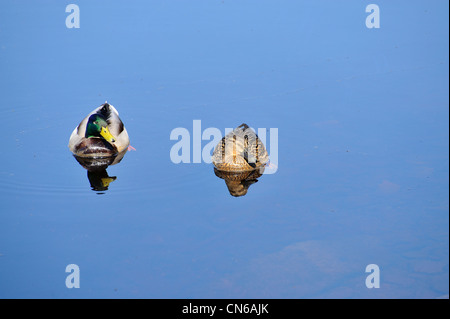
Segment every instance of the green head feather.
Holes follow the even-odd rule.
[[[85,136],[86,138],[93,137],[101,137],[108,141],[109,142],[115,142],[115,139],[109,131],[107,122],[103,116],[98,114],[94,114],[89,117],[88,122],[86,126],[86,131]]]

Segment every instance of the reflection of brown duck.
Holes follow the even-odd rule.
[[[264,166],[251,171],[235,172],[225,171],[221,171],[215,168],[214,169],[215,175],[220,178],[224,179],[229,191],[232,196],[237,197],[243,196],[247,194],[248,188],[259,180],[256,179],[263,175],[264,170]]]
[[[242,124],[224,137],[222,139],[215,148],[213,153],[212,160],[213,163],[218,170],[235,172],[250,171],[265,165],[269,160],[268,154],[263,144],[254,131],[246,124]]]

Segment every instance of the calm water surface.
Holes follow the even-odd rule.
[[[2,145],[0,164],[0,298],[449,298],[448,108],[448,3],[444,1],[380,1],[381,28],[367,29],[365,6],[361,1],[248,1],[144,2],[76,1],[80,9],[80,29],[66,29],[66,4],[58,1],[27,2],[3,1],[0,7],[0,106]],[[169,153],[176,141],[169,139],[173,129],[181,127],[190,131],[192,148],[193,120],[201,120],[202,130],[213,126],[223,132],[244,122],[255,128],[278,128],[278,171],[274,174],[263,174],[242,197],[231,197],[226,184],[207,162],[173,164]],[[119,164],[106,168],[111,180],[108,189],[93,190],[86,170],[78,164],[67,147],[69,135],[82,118],[106,100],[118,109],[134,147]],[[75,264],[80,267],[80,289],[66,289],[66,265]],[[377,264],[380,269],[380,289],[366,289],[366,265]]]

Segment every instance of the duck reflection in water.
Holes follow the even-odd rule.
[[[86,116],[74,130],[71,135],[69,141],[69,148],[80,165],[87,169],[87,173],[91,186],[94,191],[104,191],[108,189],[110,183],[116,179],[116,177],[110,177],[105,169],[109,166],[117,164],[122,160],[129,146],[129,137],[116,109],[111,105],[106,102],[100,106]]]
[[[254,183],[258,182],[258,178],[263,175],[264,170],[264,166],[255,170],[237,173],[231,172],[221,171],[214,167],[214,172],[217,177],[224,179],[230,194],[235,197],[238,197],[246,195],[249,187]]]
[[[215,175],[220,178],[224,179],[229,191],[232,196],[237,197],[246,195],[249,187],[258,181],[257,179],[264,173],[265,166],[269,161],[269,157],[264,145],[253,130],[246,124],[242,124],[224,137],[222,139],[214,149],[212,157],[212,161],[215,167],[214,169]]]
[[[99,192],[108,190],[109,184],[117,179],[117,176],[109,176],[106,169],[108,166],[117,164],[121,161],[125,154],[126,150],[121,153],[115,156],[108,157],[104,158],[85,158],[77,156],[74,156],[78,163],[87,170],[87,176],[91,186],[92,190]]]

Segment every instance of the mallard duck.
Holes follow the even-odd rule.
[[[69,148],[75,156],[81,157],[100,158],[115,156],[120,153],[126,151],[129,144],[129,139],[127,131],[122,122],[116,109],[111,105],[106,102],[97,108],[86,116],[74,130],[71,135],[69,141]]]
[[[265,165],[269,160],[268,154],[263,144],[256,134],[245,122],[224,137],[222,139],[215,148],[213,152],[212,161],[214,165],[218,170],[231,172],[250,171]]]

